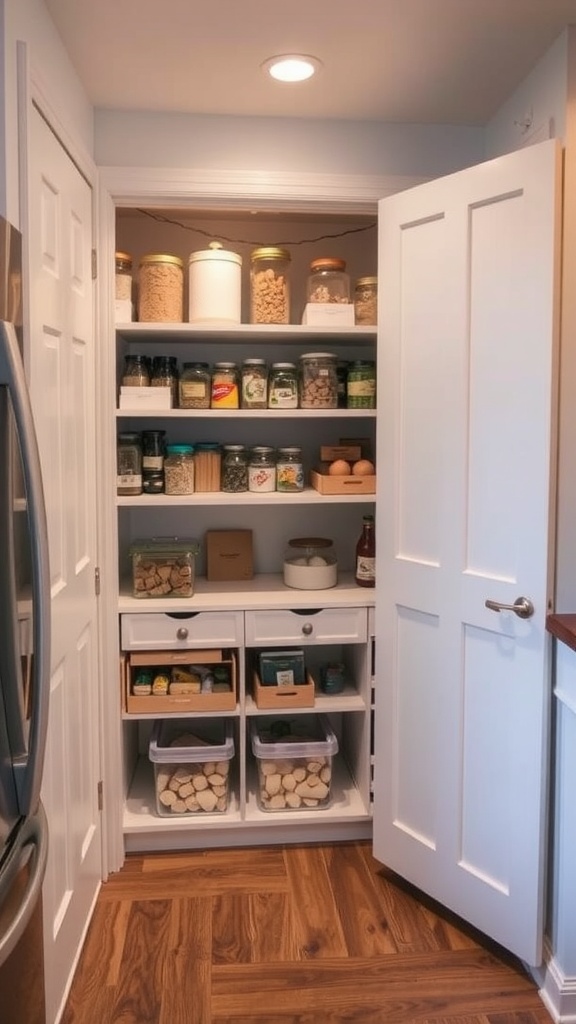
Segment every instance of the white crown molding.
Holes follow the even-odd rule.
[[[160,202],[167,207],[193,203],[197,206],[223,207],[250,210],[256,202],[260,210],[313,211],[375,214],[378,199],[415,186],[426,180],[420,177],[396,175],[385,176],[274,172],[247,170],[229,171],[202,169],[154,168],[101,166],[99,170],[100,181],[117,205],[134,206],[147,201]]]

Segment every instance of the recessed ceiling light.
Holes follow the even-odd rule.
[[[321,62],[313,56],[294,54],[286,54],[270,58],[261,65],[274,79],[285,82],[296,82],[303,81],[311,77],[321,66]]]

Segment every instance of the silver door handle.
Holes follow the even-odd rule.
[[[530,599],[524,597],[520,597],[512,604],[506,604],[488,599],[485,601],[485,605],[488,609],[500,612],[503,611],[512,611],[519,617],[523,619],[529,619],[534,613],[534,606]]]

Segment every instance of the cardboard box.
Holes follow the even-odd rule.
[[[338,445],[323,445],[320,449],[320,459],[324,462],[330,462],[339,459],[343,459],[349,462],[354,462],[360,460],[362,456],[362,449],[360,445],[350,445],[340,444]]]
[[[167,713],[178,714],[202,711],[210,713],[217,711],[232,711],[236,709],[237,697],[237,673],[236,654],[231,650],[211,649],[207,650],[189,649],[185,651],[166,651],[134,652],[121,658],[122,707],[127,713],[163,715]],[[163,667],[169,670],[174,665],[195,665],[219,665],[227,667],[231,685],[231,691],[162,696],[156,695],[143,696],[132,694],[132,683],[139,669],[149,667],[153,669]]]
[[[172,408],[172,393],[170,387],[136,387],[121,385],[118,405],[121,410],[132,410],[136,412],[141,412],[153,410],[164,410]]]
[[[253,534],[251,530],[212,530],[205,533],[207,577],[208,581],[241,581],[253,579]]]
[[[286,685],[278,686],[262,685],[257,671],[253,672],[253,697],[258,708],[271,709],[278,711],[291,708],[314,707],[315,699],[315,687],[313,677],[308,673],[306,683],[298,685]]]
[[[312,469],[310,476],[311,486],[320,493],[329,495],[342,494],[372,494],[376,492],[376,475],[362,476],[349,475],[345,476],[331,476]]]
[[[332,327],[351,326],[355,326],[355,316],[353,303],[307,303],[302,318],[302,324],[312,326],[328,326]]]

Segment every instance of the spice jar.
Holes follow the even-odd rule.
[[[165,493],[171,495],[185,495],[194,493],[194,449],[192,445],[184,444],[167,445],[166,456],[164,461]]]
[[[241,407],[248,409],[267,409],[268,373],[265,360],[258,358],[248,358],[243,361],[241,373]]]
[[[211,376],[208,363],[202,362],[184,362],[179,381],[179,408],[190,408],[205,409],[210,408],[211,394]]]
[[[178,393],[178,381],[177,358],[172,356],[157,356],[153,358],[151,381],[150,379],[151,386],[160,387],[169,387],[171,395],[171,404],[173,408],[177,405]]]
[[[140,355],[129,355],[125,356],[122,378],[121,382],[123,386],[138,387],[150,386],[150,372],[147,357]]]
[[[286,362],[278,362],[272,364],[270,376],[268,396],[268,408],[275,409],[298,408],[298,376],[295,363]]]
[[[321,408],[328,409],[337,408],[338,396],[337,357],[330,353],[321,352],[304,354],[300,358],[300,407],[307,409]]]
[[[194,453],[195,475],[195,492],[216,492],[220,490],[221,484],[221,449],[218,443],[196,443]]]
[[[161,493],[164,489],[165,430],[149,430],[142,432],[142,487],[144,493]]]
[[[222,462],[221,485],[222,491],[232,493],[244,492],[248,490],[248,460],[246,450],[243,445],[224,445],[224,453]]]
[[[252,492],[272,492],[276,490],[276,468],[274,456],[274,448],[265,446],[257,446],[252,449],[248,470],[248,489]]]
[[[356,280],[354,295],[354,303],[355,321],[356,325],[372,326],[377,324],[377,277],[363,277]]]
[[[208,249],[192,253],[189,258],[189,311],[188,318],[190,323],[233,323],[237,324],[241,322],[241,271],[242,259],[239,254],[224,250],[219,242],[210,242]]]
[[[263,247],[254,250],[251,254],[250,286],[251,290],[250,323],[255,324],[288,324],[290,320],[290,298],[289,275],[291,257],[286,249],[275,247]]]
[[[310,264],[310,272],[307,284],[307,303],[338,303],[345,304],[350,303],[350,281],[346,269],[346,263],[343,259],[328,257],[313,259]]]
[[[284,492],[298,492],[303,490],[304,486],[304,479],[302,457],[302,451],[300,447],[287,447],[279,448],[278,452],[276,470],[276,490]]]
[[[183,260],[176,256],[167,254],[149,254],[142,257],[139,267],[139,321],[144,322],[183,322]]]
[[[374,362],[370,361],[356,360],[350,364],[347,379],[347,408],[354,409],[373,409],[376,405],[376,374]]]
[[[211,408],[226,408],[239,409],[238,367],[234,362],[216,362],[213,368],[211,380]]]
[[[117,495],[137,495],[142,493],[142,454],[141,437],[138,432],[124,432],[117,435]]]

